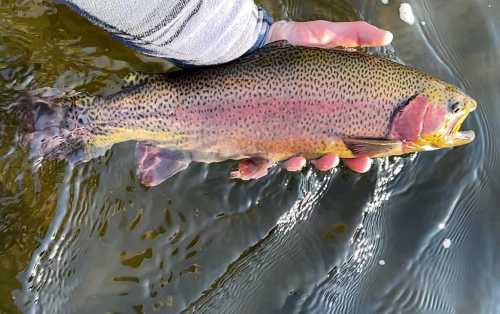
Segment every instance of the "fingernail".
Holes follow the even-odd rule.
[[[382,45],[387,45],[391,43],[393,39],[393,37],[394,37],[392,33],[388,31],[386,31],[383,41],[382,40]]]

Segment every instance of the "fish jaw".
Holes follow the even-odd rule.
[[[408,153],[426,151],[430,151],[445,148],[451,148],[468,144],[472,142],[475,138],[475,134],[473,130],[464,131],[456,132],[452,134],[441,136],[439,140],[434,139],[430,139],[430,137],[425,137],[415,142],[405,144],[404,153]]]
[[[476,109],[477,105],[476,101],[472,101],[466,104],[466,109],[464,112],[453,125],[448,135],[444,136],[443,141],[443,147],[449,147],[460,146],[471,143],[475,138],[475,132],[471,130],[464,131],[460,131],[463,123],[466,119],[469,114]]]
[[[475,132],[471,130],[464,131],[460,131],[463,123],[471,112],[473,112],[477,107],[477,103],[471,99],[465,103],[465,108],[461,114],[457,117],[451,119],[443,132],[443,130],[434,132],[433,134],[423,135],[420,141],[432,146],[436,149],[441,148],[449,148],[453,147],[460,146],[471,143],[475,138]]]
[[[466,130],[468,131],[464,131],[456,132],[452,134],[445,137],[446,143],[448,145],[450,145],[446,147],[452,147],[459,146],[471,143],[475,138],[475,132],[471,130]]]

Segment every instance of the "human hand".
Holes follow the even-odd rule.
[[[324,48],[343,47],[373,47],[387,45],[391,43],[393,36],[391,32],[380,29],[364,21],[346,22],[333,22],[319,20],[315,21],[302,22],[284,21],[278,21],[271,26],[270,35],[266,43],[282,40],[286,40],[293,45],[298,45]]]
[[[331,22],[319,20],[304,22],[280,21],[275,23],[271,26],[270,35],[266,43],[282,40],[286,40],[293,45],[308,46],[324,48],[343,47],[368,47],[381,46],[390,44],[393,38],[392,33],[378,28],[363,21],[349,22]],[[372,163],[372,159],[365,157],[360,157],[356,158],[343,159],[344,164],[353,171],[360,173],[366,173],[371,167]],[[334,154],[328,154],[312,162],[315,167],[321,171],[328,171],[335,167],[339,164],[339,157]],[[305,166],[306,162],[305,158],[301,156],[296,156],[284,162],[283,167],[289,171],[299,171]]]

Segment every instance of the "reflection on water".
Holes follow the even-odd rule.
[[[226,179],[231,162],[212,165],[197,164],[156,188],[141,187],[134,175],[133,143],[118,144],[106,156],[73,169],[62,162],[46,162],[38,172],[33,171],[24,151],[16,146],[20,130],[7,106],[19,93],[37,86],[54,86],[65,89],[75,88],[100,93],[109,92],[109,86],[130,71],[166,71],[170,66],[159,60],[143,57],[125,48],[63,6],[36,0],[24,1],[0,0],[0,203],[0,312],[97,313],[201,312],[206,313],[270,312],[399,313],[495,313],[500,311],[500,250],[500,214],[495,194],[500,192],[498,152],[500,111],[497,105],[500,61],[500,6],[494,1],[469,0],[460,2],[421,0],[411,1],[417,20],[412,27],[398,19],[399,1],[354,1],[354,8],[346,1],[260,1],[276,18],[353,20],[357,12],[369,21],[395,32],[394,52],[398,58],[458,85],[479,101],[479,107],[463,128],[476,130],[477,141],[462,148],[432,152],[409,157],[378,160],[372,172],[358,176],[342,168],[324,176],[309,169],[298,175],[275,170],[271,176],[255,182],[236,182]]]

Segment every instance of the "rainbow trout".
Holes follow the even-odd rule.
[[[253,54],[224,65],[148,76],[140,75],[131,80],[130,86],[108,97],[80,96],[50,100],[26,96],[18,102],[21,117],[30,128],[31,148],[34,156],[50,158],[72,158],[81,161],[89,160],[119,142],[137,141],[138,174],[145,185],[155,185],[187,167],[191,161],[209,162],[256,157],[276,162],[298,155],[311,159],[330,153],[346,158],[362,156],[379,157],[458,146],[471,142],[474,138],[474,131],[460,131],[461,124],[476,107],[476,102],[457,88],[420,71],[383,58],[362,53],[335,49],[322,49],[290,46],[282,41],[264,47]]]

